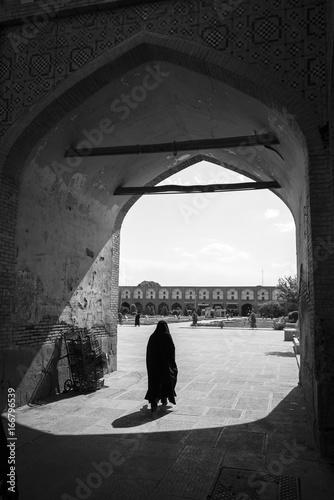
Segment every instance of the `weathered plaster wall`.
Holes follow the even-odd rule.
[[[46,167],[41,169],[34,166],[26,172],[22,182],[18,219],[16,246],[16,294],[13,315],[13,320],[19,324],[26,323],[37,323],[46,318],[55,317],[70,323],[74,322],[81,327],[101,323],[110,323],[108,312],[110,307],[111,243],[111,232],[113,225],[113,217],[109,209],[96,201],[86,197],[79,192],[84,179],[79,174],[72,177],[71,184],[66,188],[60,179]],[[106,300],[109,307],[105,307]]]

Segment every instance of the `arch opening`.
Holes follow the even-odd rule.
[[[289,210],[273,193],[260,191],[225,193],[204,193],[177,195],[149,196],[143,197],[132,206],[124,220],[121,232],[121,251],[120,284],[153,283],[160,284],[155,288],[156,308],[160,308],[162,297],[169,302],[169,309],[176,309],[172,304],[177,299],[182,300],[182,311],[191,303],[193,308],[205,310],[209,307],[226,309],[227,303],[237,302],[239,316],[244,303],[261,306],[269,300],[275,300],[274,290],[267,291],[266,284],[275,290],[279,277],[296,274],[294,221]],[[199,184],[216,184],[218,179],[222,182],[244,182],[244,176],[203,160],[196,164],[182,170],[163,181],[163,185],[174,184],[186,185],[195,182]],[[248,227],[244,227],[245,214],[247,215]]]
[[[286,109],[278,97],[267,94],[256,82],[255,74],[238,76],[225,55],[214,65],[205,63],[210,49],[200,57],[187,52],[182,46],[171,48],[167,39],[151,37],[149,43],[143,35],[131,40],[116,52],[111,52],[69,80],[35,109],[10,137],[1,151],[4,176],[15,178],[21,183],[17,219],[17,256],[14,272],[16,280],[16,305],[9,320],[13,323],[45,325],[45,339],[55,338],[59,333],[54,324],[73,325],[95,329],[101,336],[103,348],[111,360],[109,370],[116,369],[116,343],[117,307],[112,292],[117,288],[119,276],[119,233],[125,215],[138,198],[112,196],[119,185],[155,185],[181,170],[204,159],[225,166],[254,180],[277,180],[282,187],[277,194],[293,213],[299,235],[304,224],[299,211],[307,196],[307,150],[298,113]],[[197,138],[249,135],[255,131],[278,134],[280,142],[275,150],[243,144],[236,150],[224,149],[186,154],[151,155],[150,157],[92,158],[85,156],[75,159],[64,158],[65,149],[80,144],[88,150],[95,145],[126,144],[131,136],[131,143],[159,142]],[[307,254],[304,239],[297,236],[299,260],[303,260]],[[127,57],[130,49],[136,57]],[[311,147],[316,139],[310,139]]]

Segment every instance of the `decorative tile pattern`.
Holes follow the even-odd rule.
[[[66,18],[50,18],[48,23],[36,29],[33,36],[27,37],[27,26],[9,26],[1,31],[0,40],[2,54],[0,65],[0,90],[2,97],[0,101],[1,124],[0,133],[4,133],[14,121],[24,114],[35,103],[71,74],[126,39],[143,30],[187,39],[198,42],[268,71],[270,75],[300,94],[318,113],[319,125],[327,122],[325,11],[321,0],[206,0],[194,1],[176,0],[172,2],[158,2],[110,11],[96,11]]]

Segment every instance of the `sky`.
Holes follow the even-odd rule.
[[[296,247],[295,224],[290,210],[278,197],[268,190],[244,191],[215,193],[160,195],[146,195],[141,197],[129,211],[124,220],[121,231],[120,266],[120,285],[135,286],[145,280],[158,282],[162,286],[276,286],[279,278],[296,274]],[[168,178],[160,184],[197,184],[249,182],[248,178],[224,168],[207,162],[200,162]]]

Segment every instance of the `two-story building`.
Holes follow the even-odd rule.
[[[162,314],[166,311],[180,311],[183,315],[185,311],[200,310],[203,314],[207,310],[215,309],[216,315],[229,314],[235,316],[247,316],[250,311],[256,311],[260,305],[268,301],[277,300],[277,288],[274,286],[220,286],[216,287],[206,286],[197,287],[185,286],[162,286],[155,282],[144,281],[136,286],[119,286],[119,309],[126,307],[130,310],[133,303],[139,312],[147,313],[153,311],[157,314]]]

